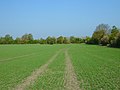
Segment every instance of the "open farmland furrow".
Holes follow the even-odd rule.
[[[32,74],[22,81],[22,83],[18,85],[13,89],[17,90],[23,90],[30,85],[34,83],[36,79],[46,71],[48,66],[57,56],[61,51],[60,49],[49,61],[48,59],[48,62],[33,72],[32,73]]]
[[[77,77],[75,73],[74,68],[70,59],[69,54],[68,56],[68,52],[69,51],[65,50],[65,58],[66,62],[65,75],[65,86],[66,90],[80,90],[79,85],[79,81],[78,83]]]

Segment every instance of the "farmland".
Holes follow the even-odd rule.
[[[99,46],[92,45],[78,44],[58,45],[39,45],[35,44],[37,45],[0,45],[0,90],[10,90],[14,89],[19,90],[17,89],[26,90],[56,90],[70,90],[74,87],[75,90],[119,90],[120,88],[120,49],[103,47]]]

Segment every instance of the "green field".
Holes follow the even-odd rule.
[[[39,45],[0,45],[0,90],[12,90],[16,89],[20,86],[21,90],[71,90],[67,88],[69,87],[72,88],[71,85],[76,86],[76,88],[78,83],[78,85],[80,90],[120,90],[120,49],[103,47],[99,46],[92,45],[78,44],[58,45],[41,45],[37,44]],[[67,62],[67,59],[71,60],[71,64],[67,65],[66,60]],[[67,52],[69,56],[66,56],[65,52]],[[78,81],[76,85],[73,81]],[[76,75],[72,74],[75,73]]]

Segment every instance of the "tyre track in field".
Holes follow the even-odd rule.
[[[13,90],[25,90],[27,86],[28,88],[30,85],[34,85],[33,84],[36,80],[36,79],[46,72],[48,68],[48,66],[51,62],[52,64],[52,62],[58,55],[62,50],[57,51],[50,59],[49,59],[47,63],[43,65],[39,68],[32,72],[31,75],[24,79],[21,84],[17,85]]]
[[[65,71],[65,90],[81,90],[79,86],[79,81],[78,83],[77,77],[75,73],[74,68],[72,64],[71,60],[68,54],[68,50],[66,48],[65,53],[66,66]]]

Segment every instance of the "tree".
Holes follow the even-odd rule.
[[[57,43],[59,44],[63,44],[64,38],[65,37],[61,36],[57,38]]]
[[[49,36],[46,38],[47,44],[56,44],[57,41],[55,37],[51,37]]]
[[[120,48],[120,32],[118,33],[117,34],[114,40],[111,40],[111,45],[110,43],[111,47],[116,47]]]
[[[119,29],[115,26],[113,26],[111,32],[111,34],[109,36],[110,40],[109,40],[111,43],[111,40],[115,40],[116,35],[119,33]]]
[[[109,38],[110,46],[113,47],[119,47],[119,32],[120,30],[115,26],[113,26],[111,32],[111,34],[109,36],[110,40]]]
[[[117,35],[116,42],[116,47],[119,47],[120,49],[120,31]]]
[[[55,37],[51,37],[53,44],[56,44],[57,43],[57,39]]]
[[[103,30],[104,32],[108,34],[110,30],[111,30],[109,25],[107,24],[99,24],[96,28],[95,32],[96,31],[100,31]]]
[[[47,44],[47,41],[45,39],[41,38],[40,40],[40,44]]]
[[[32,34],[28,34],[28,43],[31,44],[33,43],[33,35]]]
[[[70,42],[69,38],[65,37],[64,38],[63,43],[65,44],[69,44]]]
[[[75,37],[74,36],[70,36],[70,43],[75,43]]]
[[[50,44],[51,42],[51,37],[49,36],[46,38],[47,44]]]
[[[81,43],[82,41],[82,39],[78,37],[75,37],[75,43]]]
[[[21,44],[21,38],[17,37],[14,42],[16,44]]]
[[[5,42],[6,42],[4,37],[0,37],[0,44],[5,44]]]
[[[92,36],[93,43],[95,44],[99,44],[101,39],[101,37],[102,39],[104,35],[108,34],[109,30],[110,32],[110,26],[109,28],[108,24],[101,24],[97,26],[95,31],[94,32]]]
[[[91,37],[87,36],[86,35],[85,42],[87,44],[93,44]]]
[[[111,32],[112,33],[116,34],[119,33],[119,29],[115,26],[113,26]]]
[[[100,43],[104,46],[108,44],[109,43],[109,39],[108,35],[105,35],[105,37],[104,35],[102,39],[101,37],[101,42]]]
[[[12,35],[11,37],[8,33],[7,36],[6,34],[4,38],[5,40],[5,44],[13,44],[13,40]]]
[[[32,34],[24,34],[21,38],[23,44],[27,44],[27,43],[31,44],[33,40],[33,38]]]
[[[34,41],[33,39],[31,44],[40,44],[40,40],[38,39],[34,39]]]

